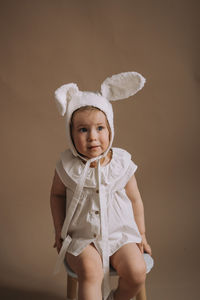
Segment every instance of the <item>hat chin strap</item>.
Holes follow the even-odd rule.
[[[102,154],[96,157],[92,158],[88,158],[83,156],[77,152],[77,156],[82,160],[89,163],[89,162],[91,163],[95,161],[99,161],[103,158],[105,158],[109,151],[110,151],[111,147],[107,147],[109,148]]]

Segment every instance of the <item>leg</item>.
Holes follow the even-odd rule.
[[[119,282],[117,290],[115,291],[114,298],[116,300],[129,300],[133,297],[137,295],[137,294],[145,283],[146,273],[146,267],[144,259],[142,254],[138,247],[135,243],[128,243],[120,248],[120,249],[111,256],[110,260],[112,265],[116,270],[119,276]]]
[[[140,290],[136,297],[136,300],[146,300],[146,292],[145,283]]]
[[[68,274],[67,281],[67,299],[75,299],[76,297],[77,280],[76,278],[73,278],[69,275]]]
[[[102,261],[100,255],[96,249],[93,245],[88,245],[79,256],[75,256],[68,253],[66,255],[67,262],[73,271],[77,274],[78,278],[79,285],[78,294],[78,300],[102,300],[101,290],[101,286],[103,278],[103,274]]]

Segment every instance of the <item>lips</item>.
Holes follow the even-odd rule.
[[[93,145],[95,146],[90,146],[87,148],[91,150],[99,148],[101,146],[97,145]]]

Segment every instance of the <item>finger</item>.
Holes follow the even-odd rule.
[[[152,251],[150,245],[147,244],[145,248],[145,252],[151,255],[152,255]]]
[[[149,249],[149,253],[152,257],[152,251],[150,246]]]
[[[143,244],[141,243],[139,244],[137,244],[141,252],[142,254],[143,252]]]

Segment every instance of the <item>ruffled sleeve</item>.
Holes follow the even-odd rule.
[[[129,166],[127,170],[126,176],[127,184],[128,182],[136,171],[138,167],[131,159]]]

